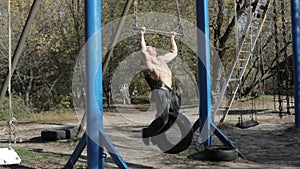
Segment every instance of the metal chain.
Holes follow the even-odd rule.
[[[238,53],[239,47],[239,25],[238,21],[237,8],[237,2],[238,1],[234,0],[234,5],[235,11],[234,16],[235,14],[235,39],[236,43],[235,41],[236,45],[236,58]]]
[[[11,144],[12,142],[16,143],[16,141],[18,133],[16,129],[15,123],[16,121],[16,117],[15,119],[14,114],[12,106],[12,99],[11,86],[12,68],[12,55],[11,34],[11,4],[10,6],[11,2],[12,1],[8,0],[8,21],[9,43],[9,80],[8,87],[9,101],[9,105],[10,119],[7,123],[7,125],[9,129],[9,148],[11,148]]]
[[[289,91],[290,85],[291,83],[289,78],[290,76],[290,72],[288,60],[287,47],[285,47],[287,44],[286,28],[286,24],[285,17],[282,16],[285,16],[285,3],[283,0],[281,4],[281,9],[282,29],[283,41],[283,45],[285,65],[285,76],[284,78],[286,82],[285,83],[286,91],[285,89],[286,94],[287,108],[287,113],[290,114],[290,100]]]
[[[9,40],[9,71],[9,80],[8,87],[9,101],[9,105],[10,119],[7,124],[9,129],[9,146],[11,146],[11,145],[13,130],[12,124],[13,124],[12,120],[13,116],[12,106],[11,89],[11,74],[12,76],[11,67],[11,13],[10,0],[8,0],[8,24]]]
[[[134,3],[134,12],[133,16],[134,22],[133,29],[136,30],[140,30],[139,26],[138,25],[138,0],[135,0]],[[178,0],[176,0],[177,15],[178,19],[179,31],[181,32],[177,33],[177,36],[184,36],[183,27],[181,21],[181,16],[179,8],[179,4]],[[167,35],[167,36],[171,35],[171,32],[157,30],[151,29],[147,29],[147,32],[151,32],[160,34]]]
[[[135,0],[134,3],[134,12],[133,16],[134,22],[134,26],[133,24],[134,29],[138,27],[137,23],[138,21],[138,0]]]
[[[181,18],[181,14],[179,8],[179,4],[178,0],[176,0],[176,4],[177,14],[179,29],[179,33],[181,33],[184,37],[184,31]]]
[[[275,43],[275,47],[277,62],[277,68],[276,66],[277,72],[277,83],[278,81],[277,86],[278,90],[276,91],[279,91],[278,97],[279,107],[279,116],[281,119],[283,115],[282,112],[282,105],[281,90],[282,92],[281,83],[281,74],[279,66],[279,57],[280,53],[279,48],[278,30],[277,19],[277,1],[274,1],[274,5],[273,3],[274,9],[273,8],[274,18],[273,16],[274,24],[274,31]]]

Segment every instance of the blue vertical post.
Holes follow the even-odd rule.
[[[299,0],[291,0],[291,8],[292,26],[293,46],[294,67],[294,87],[295,107],[295,127],[296,129],[300,129],[300,76],[299,78],[300,74],[300,20],[299,15],[300,13]]]
[[[104,169],[103,148],[99,143],[100,138],[99,129],[103,127],[103,119],[102,82],[102,56],[101,21],[101,0],[85,0],[85,26],[86,48],[86,74],[87,84],[86,88],[87,92],[87,141],[87,163],[89,169]]]
[[[199,84],[198,84],[200,96],[200,104],[199,108],[200,116],[200,136],[204,142],[204,146],[211,146],[212,142],[211,136],[210,127],[212,121],[211,108],[211,96],[210,73],[210,41],[209,23],[208,4],[208,0],[196,0],[196,11],[197,21],[198,33],[197,31],[198,40],[197,45],[198,43],[198,78]]]

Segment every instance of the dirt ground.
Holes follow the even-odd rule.
[[[105,131],[115,147],[129,166],[131,168],[161,168],[165,169],[190,168],[221,168],[276,168],[280,169],[289,168],[300,168],[300,131],[294,130],[294,115],[284,115],[281,119],[274,109],[273,102],[269,101],[261,100],[256,103],[255,107],[258,113],[256,118],[260,125],[245,129],[236,128],[235,124],[237,123],[240,112],[246,112],[252,110],[253,104],[249,103],[245,103],[241,106],[236,104],[224,124],[219,127],[228,138],[235,142],[237,146],[247,159],[238,158],[237,160],[229,162],[218,162],[205,160],[200,151],[202,147],[198,142],[198,132],[195,132],[193,144],[187,150],[179,154],[172,155],[163,153],[155,146],[150,144],[149,146],[144,145],[140,136],[140,130],[148,124],[153,118],[154,114],[154,110],[147,105],[126,106],[122,105],[117,106],[118,109],[106,109],[104,117]],[[12,166],[2,166],[2,168],[63,168],[67,162],[79,140],[62,140],[54,142],[50,142],[44,141],[40,138],[42,130],[79,124],[79,120],[63,121],[56,122],[18,122],[17,127],[19,134],[23,141],[13,145],[13,148],[18,151],[22,161],[21,165]],[[197,107],[187,107],[181,109],[181,112],[188,117],[192,123],[199,117]],[[86,168],[86,163],[87,155],[86,150],[84,150],[74,168]],[[116,166],[107,152],[108,156],[105,160],[105,168],[116,168]],[[0,147],[7,147],[7,134],[2,131]],[[249,115],[244,115],[245,119],[249,119]],[[1,126],[0,128],[5,128],[5,126]]]

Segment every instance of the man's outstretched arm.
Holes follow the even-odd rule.
[[[146,33],[146,28],[145,27],[141,27],[141,31],[140,29],[141,33],[141,50],[144,54],[146,51],[146,44],[144,36],[145,31]]]
[[[171,61],[177,56],[178,52],[178,50],[177,45],[175,40],[176,32],[172,32],[171,37],[170,41],[171,40],[170,52],[161,57],[161,59],[162,59],[167,63]]]
[[[143,58],[146,65],[148,69],[148,70],[153,71],[153,67],[151,63],[151,58],[147,50],[146,41],[145,43],[144,33],[146,32],[146,28],[145,27],[141,27],[141,51],[143,54],[144,58]]]
[[[172,32],[171,38],[171,42],[170,53],[174,54],[176,58],[178,52],[177,45],[175,41],[176,32]]]

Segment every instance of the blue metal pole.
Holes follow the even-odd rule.
[[[196,0],[196,10],[198,33],[198,71],[198,75],[200,99],[200,104],[199,108],[200,116],[200,136],[204,142],[204,146],[211,146],[212,142],[210,128],[210,124],[212,123],[211,106],[211,96],[210,73],[210,45],[209,41],[210,37],[209,26],[208,3],[208,0]]]
[[[300,129],[300,76],[299,78],[300,74],[300,22],[299,18],[300,10],[299,4],[300,6],[299,0],[291,0],[291,8],[292,26],[293,46],[294,66],[294,87],[295,107],[295,127],[296,129]]]
[[[84,134],[80,140],[74,151],[70,157],[70,158],[67,163],[65,167],[67,169],[73,169],[75,164],[80,156],[82,152],[86,146],[86,140],[87,142],[86,133],[84,133]]]
[[[86,48],[86,67],[87,75],[86,73],[87,84],[86,88],[87,92],[87,159],[88,169],[103,169],[104,167],[103,148],[100,144],[100,135],[98,131],[103,127],[103,119],[102,82],[102,56],[101,21],[101,0],[85,0],[85,26]]]

